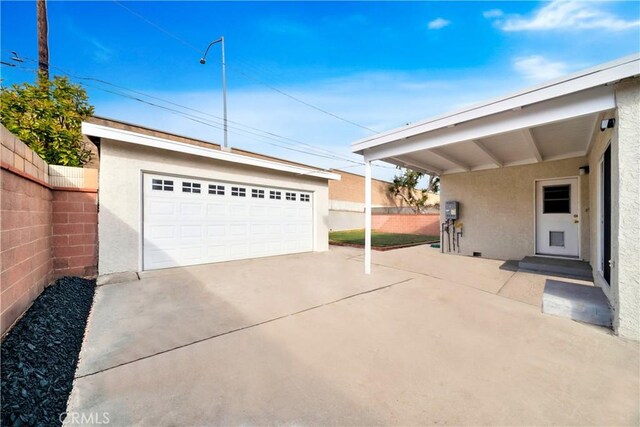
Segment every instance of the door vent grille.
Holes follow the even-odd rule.
[[[565,242],[564,233],[563,231],[550,231],[549,234],[549,246],[552,247],[563,247],[565,246]]]

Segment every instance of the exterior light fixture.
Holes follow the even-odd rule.
[[[615,126],[615,122],[616,122],[615,118],[611,118],[611,119],[603,119],[600,125],[600,129],[603,133],[606,129],[612,128]]]
[[[587,165],[588,166],[583,166],[579,168],[579,175],[584,175],[589,174],[589,166]]]

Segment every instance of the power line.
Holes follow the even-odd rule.
[[[111,0],[116,4],[127,11],[165,34],[198,53],[203,53],[199,49],[190,43],[184,40],[172,33],[166,30],[160,26],[146,18],[142,15],[138,13],[116,0]]]
[[[274,139],[269,137],[280,138],[276,141],[291,145],[288,141],[304,146],[315,151],[323,154],[322,157],[348,161],[362,165],[363,163],[351,159],[327,149],[318,147],[295,139],[280,135],[235,121],[231,120],[228,121],[236,125],[235,128],[241,131],[265,138]],[[156,100],[206,116],[219,120],[223,120],[218,116],[208,113],[152,95],[116,84],[102,79],[77,75],[55,66],[50,65],[51,68],[58,70],[65,75],[76,79],[96,82],[127,91]],[[126,97],[153,106],[166,109],[165,107],[136,98]],[[243,129],[239,129],[238,126],[242,127],[266,134],[267,136],[254,133]],[[22,58],[35,63],[35,59],[24,57]],[[125,96],[125,94],[108,91],[107,92],[118,95]],[[101,88],[90,85],[86,85],[101,90]],[[200,117],[199,119],[207,120]]]
[[[307,150],[298,149],[267,141],[256,139],[255,137],[270,139],[274,141],[291,145],[295,145],[285,141],[281,141],[277,139],[243,129],[236,126],[232,126],[232,133],[251,139],[258,142],[264,143],[292,151],[333,160],[340,160],[347,161],[354,164],[350,167],[363,166],[364,163],[350,159],[329,150],[319,148],[312,145],[273,133],[256,128],[234,121],[235,124],[255,130],[277,138],[286,139],[296,142],[316,151],[315,153]],[[161,109],[189,120],[215,129],[222,130],[221,124],[212,122],[208,119],[191,114],[151,102],[123,92],[107,89],[94,85],[84,83],[84,85],[93,88]],[[161,98],[115,84],[99,78],[80,76],[71,73],[59,67],[47,64],[52,68],[56,69],[66,76],[82,80],[91,81],[106,85],[147,97],[204,115],[220,120],[222,119],[214,115]],[[6,63],[2,64],[5,65],[15,67],[24,71],[35,72],[36,68],[29,68],[21,65],[17,65]],[[372,163],[372,165],[380,168],[395,169],[395,167],[380,165]],[[36,63],[34,59],[27,57],[20,58]],[[251,136],[243,135],[237,132],[243,132]]]
[[[223,128],[218,125],[200,117],[189,114],[164,106],[157,104],[117,91],[103,88],[85,83],[84,85],[90,87],[109,93],[133,100],[151,106],[165,110],[172,114],[177,115],[186,119],[215,129],[222,130]],[[343,160],[355,163],[355,166],[361,166],[365,164],[348,159],[340,158],[336,156],[310,152],[307,150],[298,149],[272,142],[259,140],[254,137],[241,134],[237,132],[242,132],[264,138],[269,138],[246,130],[233,127],[231,132],[237,135],[250,138],[258,142],[264,143],[288,150],[297,152],[308,155],[334,160]],[[31,72],[38,71],[35,69],[22,66],[15,66],[19,69]]]
[[[340,116],[327,110],[312,104],[286,92],[270,84],[259,78],[251,76],[232,64],[226,64],[231,68],[235,69],[238,73],[249,79],[254,81],[280,94],[306,106],[333,117],[344,122],[371,132],[375,134],[377,131]],[[186,46],[192,49],[200,54],[202,52],[195,47],[195,46],[148,19],[139,13],[125,6],[116,0],[111,0],[115,3],[155,28]]]

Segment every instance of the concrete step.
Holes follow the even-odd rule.
[[[543,313],[572,319],[578,321],[611,328],[612,324],[612,315],[610,305],[602,289],[598,287],[565,282],[550,279],[546,279],[542,305]]]
[[[569,259],[563,259],[528,256],[519,261],[518,265],[520,270],[547,274],[552,275],[559,275],[589,281],[593,281],[592,269],[589,263],[584,261]]]

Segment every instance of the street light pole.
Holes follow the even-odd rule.
[[[208,46],[203,56],[200,60],[200,63],[204,65],[206,62],[206,57],[210,48],[215,44],[219,43],[221,44],[222,60],[222,80],[223,102],[223,119],[224,139],[224,143],[222,149],[225,151],[230,151],[230,148],[228,146],[228,135],[227,112],[226,89],[226,66],[225,55],[224,38],[222,35],[220,38],[211,42]]]

